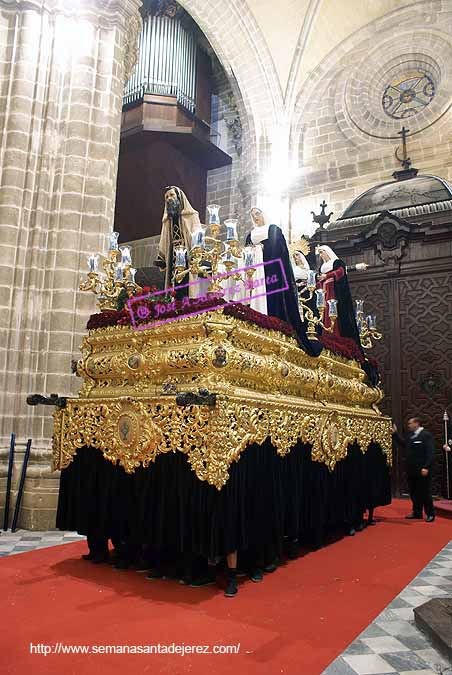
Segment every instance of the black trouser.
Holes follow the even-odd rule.
[[[431,494],[431,486],[432,484],[430,472],[427,476],[422,476],[419,469],[419,472],[413,473],[408,472],[408,485],[410,494],[413,504],[413,514],[416,516],[422,516],[423,510],[427,516],[434,515],[434,511],[433,502]]]

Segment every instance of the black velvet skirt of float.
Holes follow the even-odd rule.
[[[230,478],[221,491],[198,479],[182,453],[161,454],[148,468],[139,467],[132,475],[105,459],[100,451],[89,447],[80,448],[71,464],[62,471],[56,524],[59,529],[76,531],[97,538],[105,538],[150,546],[154,550],[177,555],[188,554],[214,558],[235,550],[248,554],[267,565],[282,552],[285,538],[318,545],[327,531],[357,523],[366,509],[387,504],[391,501],[390,471],[384,454],[378,445],[372,444],[364,454],[356,444],[349,447],[347,457],[337,464],[333,472],[329,472],[326,466],[311,460],[311,447],[299,442],[285,458],[279,456],[268,438],[263,445],[250,445],[230,468]]]

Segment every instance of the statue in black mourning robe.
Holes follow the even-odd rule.
[[[253,227],[246,237],[246,246],[254,246],[254,264],[267,263],[263,266],[257,267],[253,282],[259,292],[253,294],[262,296],[250,299],[250,306],[257,311],[280,319],[291,325],[295,331],[298,343],[309,355],[318,356],[322,349],[321,342],[308,340],[305,326],[300,317],[297,288],[287,243],[282,230],[275,224],[267,225],[262,211],[254,207],[251,211]],[[285,287],[287,282],[286,290],[276,290]],[[267,291],[263,295],[262,286]],[[280,259],[284,273],[281,271]]]
[[[317,285],[325,291],[325,303],[324,324],[327,328],[331,325],[328,309],[328,300],[333,299],[337,300],[337,319],[334,326],[333,335],[345,338],[350,338],[357,344],[362,356],[362,368],[366,373],[372,385],[378,384],[379,378],[378,371],[369,361],[362,346],[347,275],[347,268],[345,262],[337,257],[333,250],[328,245],[322,245],[317,248],[322,261]]]

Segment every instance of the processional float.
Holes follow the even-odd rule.
[[[78,398],[67,398],[65,406],[54,409],[54,469],[68,468],[80,447],[87,446],[100,450],[105,459],[121,466],[129,473],[152,464],[160,454],[176,452],[185,454],[197,478],[221,490],[228,481],[230,469],[250,444],[261,444],[269,437],[279,456],[286,456],[299,439],[312,446],[312,460],[326,465],[330,471],[347,455],[348,446],[356,441],[364,454],[372,442],[379,444],[391,464],[391,419],[382,415],[378,407],[383,397],[382,389],[369,383],[358,359],[324,348],[319,357],[311,357],[300,348],[288,329],[269,316],[257,321],[255,312],[225,295],[230,283],[252,294],[254,273],[252,249],[239,245],[236,220],[225,222],[226,238],[222,239],[217,207],[209,207],[209,229],[194,232],[191,251],[175,246],[175,278],[179,284],[189,272],[209,280],[206,297],[177,305],[170,293],[158,292],[143,295],[143,289],[136,284],[129,248],[118,248],[116,233],[111,236],[109,253],[99,273],[97,256],[90,256],[88,277],[79,287],[96,293],[101,313],[91,318],[76,369],[83,382]],[[316,293],[317,314],[311,309],[315,290],[315,273],[311,271],[300,306],[310,339],[317,340],[325,301],[320,292]],[[373,317],[366,317],[360,304],[358,318],[368,347],[379,337]],[[128,307],[118,313],[117,302],[122,293],[128,300]],[[338,308],[330,306],[330,316],[334,323]],[[183,315],[183,304],[191,311]]]

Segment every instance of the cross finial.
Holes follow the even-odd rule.
[[[321,211],[318,215],[311,211],[313,218],[313,222],[319,224],[321,230],[324,226],[324,225],[328,223],[330,219],[333,214],[333,212],[327,215],[325,211],[327,204],[325,198],[320,205]]]
[[[409,129],[402,125],[402,129],[398,133],[402,139],[402,157],[399,156],[399,146],[395,151],[395,155],[396,159],[400,162],[402,166],[401,170],[396,171],[392,174],[395,179],[399,181],[408,179],[412,178],[416,176],[419,171],[411,166],[411,161],[407,154],[407,142],[406,144]]]
[[[409,169],[411,165],[411,161],[407,154],[406,140],[409,130],[402,125],[402,129],[398,133],[402,138],[402,151],[403,155],[401,159],[399,156],[398,153],[399,148],[396,149],[395,154],[396,158],[402,165],[403,169]]]

